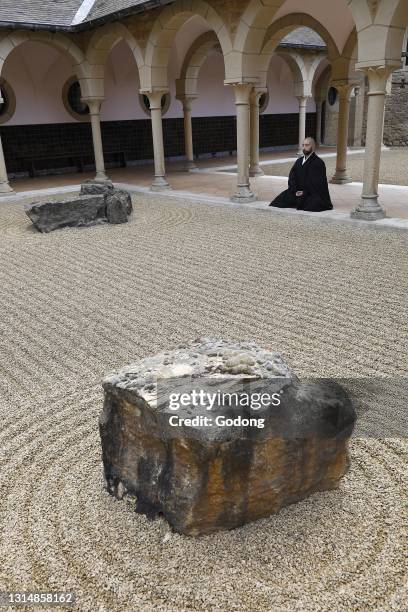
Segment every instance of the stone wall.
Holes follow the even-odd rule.
[[[384,144],[388,146],[408,146],[408,71],[404,70],[393,72],[392,85],[392,94],[386,96],[385,118],[384,129]],[[400,84],[402,78],[405,79],[406,84],[403,89]]]

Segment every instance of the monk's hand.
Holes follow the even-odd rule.
[[[303,195],[303,191],[297,191],[296,193],[296,197],[302,197]]]

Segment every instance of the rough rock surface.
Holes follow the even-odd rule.
[[[104,223],[118,224],[127,222],[129,216],[132,212],[131,194],[123,190],[115,189],[111,181],[101,182],[87,180],[81,186],[80,195],[74,198],[58,201],[34,203],[25,208],[25,212],[37,229],[42,232],[49,232],[62,227],[73,227],[86,226]]]
[[[239,343],[203,338],[192,344],[142,360],[106,377],[103,383],[105,394],[104,407],[99,421],[106,488],[114,497],[121,498],[126,494],[137,497],[136,510],[152,517],[162,513],[177,532],[192,535],[206,534],[223,529],[229,529],[274,513],[284,506],[300,500],[317,491],[336,488],[349,466],[347,443],[355,422],[355,411],[345,391],[334,381],[313,380],[301,382],[277,354],[261,348],[254,343]],[[175,411],[168,402],[170,392],[190,392],[193,388],[213,392],[243,393],[243,387],[251,393],[279,394],[279,404],[255,409],[233,403],[208,409],[208,404],[181,406]],[[211,426],[201,420],[206,417],[213,420]],[[254,424],[263,420],[263,428]]]
[[[106,207],[105,200],[103,195],[84,195],[78,197],[55,202],[55,201],[39,203],[34,203],[25,209],[27,215],[38,230],[45,233],[64,227],[83,226],[94,224],[98,220],[106,218]]]
[[[128,218],[132,211],[132,206],[131,197],[129,193],[123,190],[116,189],[109,193],[107,193],[105,197],[107,218],[109,223],[115,223],[115,224],[127,222]]]
[[[87,179],[81,184],[80,195],[100,195],[100,194],[104,195],[114,190],[114,186],[112,182],[108,180],[104,181],[98,181],[94,179]]]

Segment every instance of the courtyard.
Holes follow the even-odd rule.
[[[0,392],[3,418],[0,436],[0,510],[2,530],[0,545],[0,580],[9,590],[74,591],[81,609],[120,610],[351,610],[358,609],[403,610],[408,600],[405,577],[407,504],[406,499],[406,416],[399,393],[406,388],[408,231],[390,227],[303,215],[274,213],[270,210],[200,200],[198,182],[195,201],[140,191],[133,194],[134,213],[128,224],[61,230],[48,234],[36,233],[25,216],[22,197],[3,198],[0,204],[1,306]],[[173,533],[162,519],[153,522],[134,512],[134,503],[115,501],[103,488],[98,419],[103,399],[101,380],[110,370],[201,335],[252,341],[279,352],[300,377],[335,377],[360,390],[364,408],[350,445],[351,467],[338,490],[317,494],[268,518],[225,533],[194,539]],[[62,177],[46,177],[33,185],[57,189]],[[215,174],[193,173],[187,176],[211,182]],[[385,390],[373,394],[375,381]]]

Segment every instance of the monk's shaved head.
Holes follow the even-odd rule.
[[[311,137],[308,137],[304,139],[304,144],[308,145],[307,148],[308,150],[310,147],[310,151],[315,151],[316,147],[316,143],[315,139]]]

